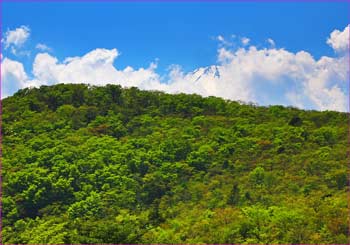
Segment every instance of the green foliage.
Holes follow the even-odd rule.
[[[62,84],[21,90],[14,95],[3,100],[3,196],[2,200],[3,244],[25,244],[152,243],[234,243],[285,244],[289,243],[348,244],[349,216],[347,201],[348,178],[349,174],[347,153],[348,115],[344,113],[332,112],[305,111],[290,107],[277,106],[263,107],[224,100],[220,98],[180,94],[171,95],[156,91],[148,92],[133,88],[124,89],[116,85],[98,87],[79,84]]]

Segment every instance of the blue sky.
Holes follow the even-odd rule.
[[[3,39],[2,58],[22,64],[28,83],[15,81],[17,74],[10,70],[11,65],[7,65],[7,81],[3,81],[4,90],[10,95],[19,87],[27,85],[50,84],[67,81],[62,78],[70,77],[62,72],[78,72],[72,65],[66,69],[59,66],[67,57],[82,57],[95,50],[91,56],[107,56],[113,60],[112,64],[116,71],[112,70],[111,64],[101,67],[101,71],[116,74],[129,66],[136,72],[131,76],[128,71],[119,76],[125,79],[144,79],[138,83],[132,84],[145,89],[163,88],[168,92],[193,92],[205,95],[214,95],[226,98],[254,101],[263,104],[282,104],[322,110],[344,108],[340,101],[332,101],[333,105],[320,102],[316,99],[305,95],[297,100],[298,89],[305,90],[305,86],[311,86],[305,78],[310,79],[310,73],[299,79],[299,83],[291,81],[291,72],[273,77],[269,72],[262,74],[256,70],[242,75],[238,67],[234,74],[232,69],[236,69],[239,58],[235,52],[240,49],[246,50],[244,57],[256,60],[260,53],[248,50],[253,47],[260,51],[267,49],[266,57],[275,54],[273,50],[286,50],[289,54],[275,53],[282,59],[288,59],[287,64],[295,63],[300,58],[290,58],[289,53],[295,55],[302,50],[311,55],[315,62],[319,62],[322,57],[338,58],[344,55],[326,41],[334,30],[344,31],[349,22],[349,3],[343,2],[296,3],[292,2],[282,3],[272,2],[256,3],[222,2],[162,3],[158,2],[138,3],[103,2],[45,3],[4,2],[2,8],[2,28],[4,37],[17,28],[26,27],[29,34],[25,41],[11,49],[10,45],[6,48]],[[210,85],[221,81],[204,78],[202,87],[191,89],[185,82],[192,83],[189,73],[212,65],[218,65],[220,70],[225,78],[226,88],[232,90],[232,95],[225,91],[220,92],[220,87]],[[51,57],[57,60],[56,64],[51,64],[56,73],[43,75],[34,67],[35,59],[43,62]],[[229,52],[236,57],[235,61],[220,60],[220,50]],[[176,88],[168,88],[153,84],[157,79],[162,83],[178,83]],[[270,85],[269,91],[273,92],[258,95],[257,90]],[[343,94],[347,93],[345,83],[348,79],[342,83],[336,84]],[[289,76],[283,84],[267,83],[271,80],[282,80]],[[332,82],[327,81],[325,87],[330,91],[334,91]],[[231,75],[240,77],[239,81],[227,81]],[[45,50],[36,48],[38,44],[45,44],[49,49]],[[240,96],[239,89],[251,91]],[[244,37],[250,40],[245,44],[241,43]],[[257,84],[256,77],[265,82]],[[109,80],[109,78],[92,75],[98,78]],[[288,92],[295,93],[286,99]],[[117,54],[109,51],[113,49],[117,49]],[[130,84],[115,81],[126,86]],[[274,44],[269,43],[268,39],[272,39]],[[38,55],[46,52],[48,56]],[[344,78],[334,78],[339,81]],[[319,69],[319,65],[312,69]],[[232,63],[229,69],[228,62]],[[37,70],[35,75],[32,70]]]

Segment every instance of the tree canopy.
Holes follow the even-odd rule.
[[[292,107],[272,106],[265,107],[211,97],[204,98],[198,95],[175,94],[171,95],[156,91],[142,91],[136,88],[123,88],[117,85],[109,85],[101,87],[78,84],[60,84],[35,88],[26,88],[3,100],[2,130],[3,144],[3,196],[2,201],[3,243],[13,244],[128,243],[275,243],[322,243],[345,244],[350,242],[348,237],[349,211],[347,203],[348,179],[348,167],[347,146],[349,114],[330,111],[321,112],[300,110]]]

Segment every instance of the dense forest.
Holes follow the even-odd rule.
[[[266,107],[225,100],[217,97],[204,98],[198,95],[168,94],[156,91],[142,91],[136,88],[122,88],[116,84],[101,87],[78,84],[58,85],[23,89],[3,100],[2,130],[3,142],[2,163],[3,189],[2,208],[3,243],[47,244],[72,243],[268,243],[280,244],[284,243],[349,243],[348,233],[349,211],[347,204],[348,165],[347,148],[349,119],[347,113],[307,111],[291,107],[273,106]]]

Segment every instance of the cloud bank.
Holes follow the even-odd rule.
[[[263,105],[274,104],[290,105],[308,109],[348,111],[348,92],[347,88],[349,80],[349,25],[343,30],[334,30],[327,39],[327,43],[335,52],[335,57],[324,56],[317,60],[308,52],[302,51],[294,53],[281,48],[276,48],[276,44],[272,39],[268,39],[269,47],[261,48],[251,45],[248,38],[242,40],[243,47],[231,49],[229,45],[220,45],[217,52],[217,64],[207,67],[202,67],[190,72],[185,73],[179,65],[171,65],[167,76],[160,76],[156,71],[157,63],[153,62],[147,67],[135,69],[129,66],[123,69],[119,69],[113,65],[119,55],[119,51],[115,49],[108,49],[98,48],[80,57],[69,57],[62,61],[45,52],[37,54],[34,60],[31,79],[25,72],[21,63],[5,58],[2,63],[2,78],[5,96],[14,92],[9,88],[21,88],[31,86],[49,85],[60,83],[87,83],[95,85],[116,84],[129,87],[133,86],[148,90],[159,90],[171,93],[195,93],[205,96],[218,96],[226,99],[256,102]],[[218,36],[217,40],[223,43],[228,43],[223,36]]]

